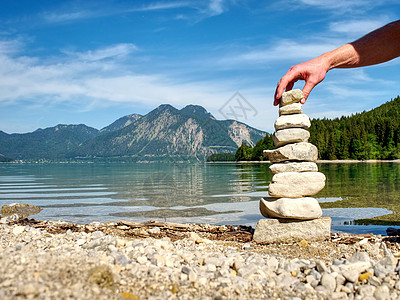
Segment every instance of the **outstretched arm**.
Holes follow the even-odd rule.
[[[368,34],[352,43],[346,44],[309,61],[293,66],[289,70],[279,81],[275,92],[274,105],[278,105],[283,92],[286,90],[291,90],[297,80],[304,80],[305,84],[303,88],[304,98],[301,103],[304,104],[312,89],[325,78],[326,73],[333,68],[353,68],[377,64],[385,62],[400,56],[400,20],[388,24]]]

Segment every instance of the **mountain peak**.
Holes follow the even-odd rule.
[[[177,112],[178,110],[173,106],[169,104],[162,104],[160,105],[148,114],[152,114],[154,112],[158,113],[162,113],[166,111],[173,112]]]
[[[168,109],[176,109],[176,108],[169,104],[162,104],[158,106],[157,109],[163,110]]]
[[[190,104],[180,110],[180,112],[186,115],[192,115],[203,118],[207,119],[211,119],[216,120],[214,116],[210,113],[203,107],[199,105],[194,105]]]
[[[130,125],[135,122],[143,116],[135,113],[134,113],[122,117],[115,121],[111,124],[101,129],[100,132],[100,133],[104,134],[103,133],[115,131],[126,127]]]

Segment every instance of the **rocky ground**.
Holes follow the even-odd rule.
[[[3,218],[0,222],[0,299],[224,299],[400,299],[400,281],[398,264],[399,246],[395,238],[370,235],[358,235],[334,234],[330,240],[322,242],[308,242],[304,240],[298,243],[261,245],[251,242],[252,228],[244,227],[157,223],[158,222],[140,223],[125,222],[104,224],[94,223],[85,225],[57,222],[26,220],[14,221]]]

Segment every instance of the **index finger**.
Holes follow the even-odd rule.
[[[277,105],[276,100],[279,104],[279,100],[282,96],[283,92],[285,89],[288,83],[284,78],[283,76],[279,81],[276,88],[274,98],[275,100],[274,105]]]
[[[288,91],[292,89],[294,85],[294,84],[297,80],[298,79],[294,79],[290,81],[285,80],[284,78],[285,76],[281,78],[281,79],[278,83],[275,93],[274,98],[274,104],[275,106],[279,104],[281,98],[283,93],[285,90]],[[283,81],[284,83],[281,82]]]
[[[294,67],[292,66],[289,70],[279,81],[276,88],[275,94],[274,105],[278,105],[279,104],[279,100],[282,96],[283,93],[285,89],[290,90],[298,79],[301,78],[300,73],[296,71]]]

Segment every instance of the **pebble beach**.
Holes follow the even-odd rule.
[[[333,234],[330,240],[319,242],[302,241],[288,244],[257,244],[251,241],[251,228],[188,224],[126,223],[107,223],[75,224],[60,222],[25,220],[5,222],[0,226],[0,299],[400,299],[400,282],[398,260],[400,253],[396,238],[369,234],[363,235]]]

